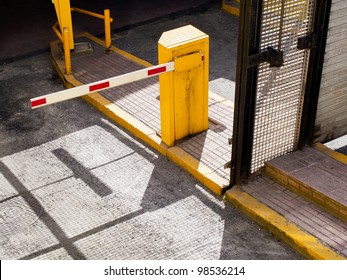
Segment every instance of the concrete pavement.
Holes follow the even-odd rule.
[[[26,181],[26,178],[30,178],[29,182],[31,181],[36,184],[35,180],[26,175],[22,178],[19,170],[25,170],[27,166],[31,164],[26,164],[24,159],[24,168],[21,161],[19,164],[17,159],[12,159],[17,157],[11,153],[11,147],[14,149],[26,142],[20,139],[16,134],[8,135],[12,136],[16,135],[14,138],[14,141],[9,141],[10,152],[4,159],[5,164],[1,164],[1,168],[4,179],[5,185],[9,190],[9,194],[12,191],[11,186],[15,186],[16,191],[26,194],[21,196],[24,200],[24,202],[29,205],[32,211],[25,211],[29,213],[29,225],[33,224],[32,223],[32,219],[35,219],[34,224],[36,224],[35,217],[42,216],[44,225],[48,227],[52,234],[58,239],[59,243],[68,244],[67,248],[63,248],[59,245],[52,245],[34,252],[23,257],[24,258],[33,258],[42,256],[43,258],[52,256],[52,258],[68,257],[77,258],[91,258],[89,253],[84,254],[81,250],[80,247],[76,247],[76,244],[80,243],[80,238],[85,239],[83,238],[89,239],[87,237],[90,232],[91,235],[100,233],[98,230],[103,230],[108,228],[109,225],[111,227],[116,226],[118,220],[122,223],[127,221],[127,214],[124,217],[114,221],[107,221],[101,226],[96,226],[92,229],[84,228],[82,229],[86,231],[82,233],[74,232],[71,234],[69,233],[73,226],[69,226],[62,228],[59,224],[68,224],[72,221],[65,221],[64,218],[59,216],[59,213],[55,213],[52,209],[52,215],[43,211],[47,208],[42,207],[42,202],[47,202],[39,198],[41,197],[35,195],[35,196],[30,195],[26,189],[25,190],[27,181],[24,185],[22,181]],[[103,177],[101,176],[102,180],[97,176],[93,175],[94,170],[99,170],[99,165],[88,165],[88,161],[82,158],[75,158],[75,153],[71,152],[69,145],[65,146],[61,146],[60,144],[56,145],[55,140],[51,141],[54,142],[52,147],[48,149],[48,153],[43,149],[44,150],[38,149],[38,153],[44,155],[41,157],[45,158],[44,154],[48,154],[48,160],[54,158],[53,162],[55,162],[57,158],[59,163],[51,169],[49,169],[49,162],[47,159],[43,159],[41,163],[38,163],[38,166],[42,168],[42,170],[49,170],[45,173],[51,174],[53,169],[54,171],[56,167],[58,171],[57,178],[59,178],[57,182],[63,181],[61,182],[72,180],[74,186],[77,184],[82,183],[82,186],[96,186],[90,189],[94,194],[102,198],[110,196],[113,192],[112,187],[105,183],[108,179],[107,175]],[[29,133],[29,137],[32,135],[34,142],[41,138],[36,136],[37,131],[40,131],[39,127],[45,127],[40,119],[42,118],[28,118],[28,114],[19,114],[18,110],[12,110],[12,112],[9,108],[1,111],[1,116],[6,119],[5,125],[6,129],[2,130],[6,133],[13,132],[16,130],[21,132],[26,129]],[[88,129],[87,135],[91,135],[92,141],[91,139],[85,140],[87,144],[93,146],[92,150],[99,152],[93,144],[93,142],[99,143],[104,145],[107,147],[107,143],[100,142],[96,137],[94,140],[93,131]],[[147,207],[145,205],[139,204],[143,207],[139,211],[135,210],[134,212],[129,213],[130,220],[135,219],[136,221],[137,215],[141,215],[147,213]],[[55,185],[57,181],[51,182],[43,176],[36,171],[38,178],[43,178],[43,181],[48,180],[48,184],[44,185],[43,184],[43,188],[48,187],[52,184]],[[20,198],[15,194],[5,198],[3,202],[5,203],[4,206],[6,209],[8,201],[15,201],[11,199]],[[217,78],[213,82],[216,80],[215,85],[217,86],[216,88],[221,88],[221,92],[223,92],[223,85],[220,87],[220,76],[216,75],[216,77],[214,72],[212,76]],[[68,196],[71,205],[75,203],[73,197],[79,197],[79,195],[76,196],[73,192],[66,195],[63,194],[63,197]],[[103,169],[104,174],[108,174],[106,166],[112,162],[112,159],[110,162],[106,161],[102,162],[100,170],[102,170],[105,166],[105,172]],[[12,98],[5,98],[4,106],[0,107],[4,109],[8,103],[11,102],[16,105],[16,101]],[[27,224],[26,218],[25,218],[18,224],[14,224],[8,223],[15,228],[21,228],[22,223]],[[124,43],[130,41],[121,36],[116,36],[114,42],[120,43],[122,38]],[[120,160],[116,159],[117,162],[127,158],[131,158],[134,155],[125,153],[123,156],[120,156]],[[11,214],[3,215],[3,220],[9,219],[12,215],[16,216],[16,212],[11,210],[10,212]],[[62,162],[63,164],[64,173],[68,174],[67,178],[61,175],[59,169]],[[14,203],[17,206],[9,208],[22,209],[23,203],[18,201]],[[61,133],[65,134],[65,127],[68,127],[66,122],[63,121],[63,126],[60,130]],[[230,200],[235,199],[235,195],[235,191],[232,191],[229,196]],[[92,157],[92,153],[90,151],[86,153],[89,155],[89,159],[90,163],[92,162],[90,159]],[[64,209],[65,205],[61,205],[57,202],[58,208]],[[21,78],[16,77],[11,81],[14,83]],[[97,130],[96,135],[103,135],[102,131]],[[226,97],[232,99],[232,95],[227,92]],[[54,196],[54,193],[49,193],[46,197]],[[89,244],[88,241],[83,242],[88,248]],[[133,44],[135,45],[130,45],[130,47],[134,46],[136,51],[136,47],[139,44]],[[230,89],[230,83],[224,88]],[[77,206],[78,211],[79,210],[85,207]],[[77,136],[77,139],[80,140],[85,138]],[[78,149],[77,148],[78,154],[84,154]],[[19,152],[20,158],[26,158],[22,156],[22,153]],[[268,185],[266,182],[263,182],[263,187]],[[125,33],[121,33],[124,34],[129,35],[130,31]],[[44,132],[49,134],[50,129]],[[25,70],[26,66],[20,66]],[[69,253],[67,254],[61,253],[66,251]],[[41,136],[45,139],[46,134]],[[77,178],[78,183],[73,181]],[[35,120],[40,120],[39,122],[35,123]],[[73,239],[71,235],[76,234]],[[68,140],[64,140],[65,143],[69,142]],[[219,27],[224,26],[223,24],[220,24]],[[225,66],[221,69],[229,68]],[[236,199],[241,200],[241,196]],[[88,201],[92,201],[92,199],[88,198]],[[5,227],[5,232],[9,229]],[[260,189],[258,188],[253,190],[256,191]],[[142,28],[140,25],[138,31]],[[22,152],[20,147],[18,151]],[[79,219],[75,217],[76,222]],[[155,252],[161,252],[156,249]],[[51,126],[56,124],[52,123],[51,122]],[[226,77],[230,77],[229,73]],[[41,162],[41,158],[37,161]],[[53,223],[53,227],[49,226]],[[0,71],[5,71],[3,68]],[[32,74],[32,71],[27,71]],[[100,124],[95,125],[100,127]],[[150,209],[154,208],[151,205]],[[100,253],[95,255],[100,256]],[[32,64],[30,62],[27,66]],[[89,250],[82,250],[87,252]],[[226,46],[224,43],[221,45]],[[30,134],[30,131],[34,132]],[[32,160],[26,160],[29,162]],[[19,165],[22,168],[18,168]],[[252,193],[252,190],[248,191]],[[89,195],[85,196],[89,198]],[[58,198],[56,201],[60,201]],[[151,198],[150,201],[154,201]],[[60,222],[57,224],[57,220]],[[139,258],[142,258],[141,254]],[[114,259],[114,256],[110,257]],[[229,48],[224,48],[227,50]],[[45,116],[41,114],[40,116]],[[63,116],[62,120],[65,118]],[[74,149],[72,147],[72,152]],[[4,154],[6,154],[4,149]],[[272,187],[267,187],[270,189]],[[253,191],[253,196],[255,193]],[[247,199],[250,201],[252,199]],[[86,248],[82,246],[81,248]],[[56,251],[58,253],[56,256]],[[23,217],[26,217],[24,214]],[[221,257],[223,254],[220,254]],[[6,66],[6,70],[8,70]],[[165,185],[168,183],[164,183]],[[165,203],[162,205],[166,205]],[[56,219],[53,217],[57,217]],[[31,121],[24,121],[29,120]],[[50,208],[47,209],[51,210]],[[212,34],[213,37],[213,31]]]
[[[219,124],[223,124],[221,128],[212,125],[207,133],[203,133],[181,143],[172,149],[164,146],[157,134],[159,113],[158,102],[158,88],[156,79],[151,79],[151,81],[142,83],[136,83],[96,94],[91,95],[87,100],[108,116],[128,129],[137,136],[187,170],[217,194],[227,185],[228,173],[220,167],[230,156],[230,151],[224,149],[231,131],[227,129],[232,122],[228,118],[232,117],[232,112],[211,108],[217,104],[227,102],[222,98],[210,93],[210,117]],[[227,192],[227,199],[240,208],[270,230],[281,237],[304,255],[310,258],[327,259],[341,259],[345,253],[345,237],[340,238],[345,230],[344,224],[328,214],[325,210],[321,211],[314,205],[291,193],[273,182],[259,179],[241,188],[234,188]],[[135,67],[145,67],[147,63],[115,49],[112,55],[106,56],[94,45],[95,53],[92,57],[74,59],[75,74],[71,77],[65,76],[66,82],[72,86],[102,79],[111,76],[122,74],[125,68],[120,58],[113,58],[120,54],[129,59],[129,68],[135,61],[139,64]],[[169,22],[164,19],[135,28],[126,34],[126,38],[116,37],[115,42],[121,45],[121,41],[128,42],[134,39],[143,42],[136,44],[128,44],[127,49],[136,54],[143,52],[147,53],[146,58],[155,63],[154,47],[147,49],[145,42],[150,42],[149,46],[155,45],[154,39],[162,29],[171,24],[171,28],[191,20],[193,22],[199,24],[201,29],[209,29],[202,23],[207,22],[206,18],[220,19],[221,15],[219,10],[211,8],[206,13],[199,13],[196,22],[193,18],[179,17]],[[334,235],[325,234],[326,239],[316,231],[317,223],[310,223],[303,225],[297,222],[307,220],[307,213],[317,213],[324,216],[324,230],[330,228],[335,230],[330,232]],[[217,73],[223,77],[226,68],[219,68],[220,62],[223,58],[223,51],[229,50],[227,44],[221,44],[226,48],[214,53],[220,60],[216,63],[211,63],[212,72],[214,67],[218,69]],[[288,205],[296,205],[299,209],[293,214],[290,206],[279,208],[275,206],[283,203],[268,204],[269,199],[276,202],[278,193],[283,194],[282,200]],[[97,71],[92,65],[99,65],[106,67],[104,72]],[[220,141],[211,140],[211,134],[219,135]],[[54,47],[52,51],[56,61],[60,60]],[[64,69],[59,62],[58,72],[64,73]],[[107,64],[120,66],[117,68],[107,68]],[[225,95],[232,100],[232,95],[225,91]],[[219,84],[219,79],[209,82]],[[94,40],[86,36],[83,40]],[[315,217],[318,221],[322,221],[320,217]],[[211,39],[216,34],[212,32]],[[227,135],[221,135],[225,130]],[[335,243],[338,237],[340,243]],[[113,59],[119,63],[112,63]],[[215,113],[220,115],[217,119]],[[265,197],[261,196],[264,191]],[[231,90],[230,86],[225,88]],[[218,158],[213,156],[218,154]]]
[[[0,259],[298,259],[303,258],[237,210],[216,198],[191,176],[158,153],[132,137],[82,100],[75,100],[32,111],[27,106],[29,99],[44,92],[55,91],[64,88],[51,65],[48,53],[21,60],[0,67],[1,90],[0,157],[0,207],[1,218]]]

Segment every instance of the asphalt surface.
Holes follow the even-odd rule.
[[[0,66],[0,174],[0,259],[231,259],[301,259],[298,254],[230,205],[215,197],[190,175],[156,152],[131,136],[82,100],[76,99],[31,111],[28,105],[29,98],[63,89],[63,85],[51,64],[48,51]],[[137,28],[128,30],[127,37],[116,39],[116,45],[142,46],[130,35],[139,33]],[[186,14],[182,19],[179,15],[173,20],[182,25],[187,23],[188,17],[199,18],[201,12]],[[218,7],[214,6],[203,13],[220,14]],[[224,77],[212,74],[214,81]],[[231,80],[230,74],[226,74],[227,80]]]
[[[119,48],[146,60],[153,64],[157,64],[158,52],[157,43],[163,32],[190,24],[194,26],[210,36],[210,56],[209,89],[215,93],[228,99],[233,101],[234,97],[236,72],[237,43],[238,29],[238,18],[222,11],[219,2],[207,8],[200,9],[198,13],[194,12],[183,14],[173,15],[163,18],[126,30],[113,34],[113,44]]]

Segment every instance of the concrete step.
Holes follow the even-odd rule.
[[[337,218],[312,202],[284,187],[272,180],[263,176],[258,176],[246,184],[234,187],[226,193],[228,200],[235,206],[239,208],[248,215],[279,238],[287,243],[308,259],[347,259],[347,222]]]
[[[346,222],[347,218],[347,156],[339,154],[327,148],[320,144],[313,147],[305,147],[301,150],[296,151],[288,155],[277,158],[266,163],[265,171],[265,175],[281,185],[307,199],[338,218]]]

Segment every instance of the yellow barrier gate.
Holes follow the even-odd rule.
[[[159,75],[161,130],[161,137],[163,142],[170,147],[174,145],[180,140],[188,136],[195,135],[208,129],[208,85],[209,63],[209,36],[191,25],[182,27],[163,33],[158,43],[158,56],[159,65],[134,71],[70,89],[54,93],[31,99],[31,106],[33,109],[89,94],[93,92],[100,91],[139,80]]]

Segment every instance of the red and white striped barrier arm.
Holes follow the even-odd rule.
[[[31,104],[31,108],[33,109],[60,102],[66,100],[74,98],[83,96],[89,94],[93,92],[105,90],[111,88],[129,83],[140,80],[150,77],[157,76],[161,74],[169,72],[174,71],[174,62],[169,62],[163,64],[139,70],[111,78],[88,84],[72,88],[30,99]]]

